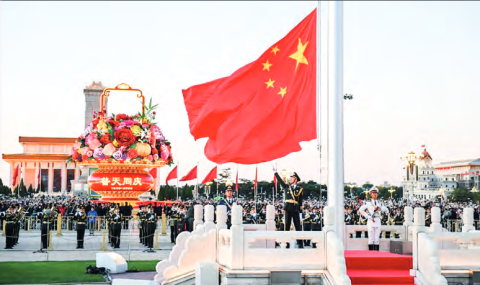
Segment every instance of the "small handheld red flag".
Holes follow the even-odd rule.
[[[255,181],[255,185],[254,186],[256,190],[257,188],[257,176],[258,168],[256,168]]]

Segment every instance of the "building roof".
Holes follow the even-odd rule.
[[[480,158],[476,158],[478,159],[472,159],[453,161],[443,162],[436,165],[435,164],[435,168],[441,167],[445,167],[447,166],[451,167],[456,166],[467,166],[476,165],[480,165]]]
[[[10,160],[61,160],[65,161],[70,156],[67,154],[35,154],[24,153],[20,154],[2,154],[2,158],[7,161]]]
[[[39,143],[58,144],[62,144],[69,143],[74,144],[77,138],[71,138],[51,137],[24,137],[20,136],[19,138],[19,142],[22,143]]]
[[[84,89],[104,90],[105,89],[105,85],[104,87],[101,81],[97,82],[93,81],[92,84],[91,84]]]

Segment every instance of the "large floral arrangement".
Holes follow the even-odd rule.
[[[105,112],[95,112],[92,121],[74,144],[71,150],[71,155],[66,162],[77,162],[85,164],[108,163],[156,164],[154,163],[164,162],[169,165],[173,163],[173,160],[170,143],[165,138],[159,127],[153,122],[156,114],[154,110],[157,105],[153,106],[151,100],[148,106],[144,104],[144,111],[133,116],[129,116],[125,114],[121,114],[106,116]]]

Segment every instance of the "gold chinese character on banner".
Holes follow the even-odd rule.
[[[137,178],[134,178],[133,186],[134,185],[142,185],[141,178],[135,177]]]
[[[132,178],[130,177],[124,177],[123,184],[124,185],[132,185]]]
[[[102,178],[101,182],[103,186],[108,186],[110,181],[108,178],[109,177],[102,177]]]
[[[122,185],[124,184],[120,184],[120,178],[118,177],[113,177],[112,182],[111,186],[112,184],[112,186],[116,185],[116,184],[121,186]]]

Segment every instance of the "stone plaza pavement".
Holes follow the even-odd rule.
[[[39,229],[28,232],[21,230],[18,244],[12,249],[4,249],[6,240],[4,236],[0,236],[0,262],[11,261],[60,261],[83,260],[96,260],[96,252],[115,252],[123,256],[127,261],[144,260],[162,260],[168,258],[174,244],[170,242],[170,234],[167,230],[167,235],[163,236],[159,233],[158,236],[158,248],[155,253],[148,252],[144,252],[147,248],[139,242],[138,230],[122,230],[121,235],[120,249],[114,249],[106,242],[106,251],[101,251],[102,241],[102,232],[95,232],[95,236],[90,236],[87,229],[85,236],[84,249],[76,249],[76,231],[62,232],[62,236],[57,236],[56,231],[52,233],[52,244],[53,250],[48,250],[47,253],[33,253],[41,248],[41,238]]]

